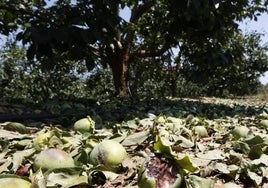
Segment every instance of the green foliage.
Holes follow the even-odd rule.
[[[44,89],[41,78],[33,78],[42,90],[34,93],[47,98],[51,97],[53,93],[61,91],[58,87],[65,87],[73,86],[60,83],[49,84],[57,77],[65,77],[76,65],[79,70],[78,61],[84,61],[89,71],[93,71],[92,78],[88,80],[91,93],[97,96],[102,93],[126,94],[129,89],[135,95],[142,95],[162,97],[166,95],[179,96],[183,95],[181,84],[186,82],[183,93],[191,90],[192,82],[200,84],[206,95],[220,95],[229,94],[242,95],[254,92],[259,84],[257,77],[267,70],[265,48],[259,44],[260,38],[257,33],[246,36],[241,36],[237,22],[246,18],[255,19],[262,13],[267,11],[267,1],[257,1],[241,0],[236,2],[224,1],[198,0],[168,1],[164,0],[156,1],[113,1],[99,0],[85,1],[79,0],[75,2],[68,1],[55,1],[49,6],[42,0],[34,1],[0,1],[0,13],[1,23],[0,32],[7,35],[17,30],[15,38],[27,46],[26,55],[31,62],[26,64],[29,68],[42,67],[41,76],[50,86],[49,90]],[[95,73],[93,72],[101,66],[106,68],[108,64],[114,78],[100,76],[102,71]],[[119,17],[119,7],[130,9],[130,20],[126,21]],[[171,48],[180,48],[176,63],[171,52]],[[175,71],[170,74],[162,73],[165,68],[177,67]],[[79,82],[75,76],[68,78],[70,83]],[[84,84],[78,84],[77,89],[82,89]],[[114,89],[110,84],[113,78]],[[96,84],[95,80],[102,80]],[[91,86],[97,89],[92,91]],[[138,75],[140,71],[142,71],[142,75]],[[192,93],[199,93],[199,90]],[[65,95],[64,91],[61,96]]]
[[[201,95],[203,89],[190,81],[187,81],[175,68],[164,63],[166,59],[155,59],[153,58],[146,61],[138,62],[133,63],[130,72],[130,88],[132,93],[134,97],[147,98],[164,98],[168,96],[177,97],[197,97]]]
[[[89,95],[97,100],[102,99],[106,99],[113,95],[114,93],[113,80],[111,71],[109,68],[105,68],[100,65],[96,68],[89,74],[91,74],[86,80],[86,85],[87,85],[86,89]]]
[[[59,58],[73,60],[85,60],[89,70],[93,70],[96,65],[100,62],[104,65],[109,65],[112,70],[116,94],[127,92],[127,74],[129,66],[133,63],[133,59],[139,58],[147,62],[149,57],[160,57],[167,54],[172,47],[177,47],[181,42],[186,44],[188,49],[193,47],[197,48],[201,51],[208,50],[213,50],[206,55],[225,56],[225,52],[220,55],[213,49],[219,49],[225,46],[229,39],[233,37],[233,33],[238,31],[238,26],[237,22],[247,18],[256,19],[259,14],[265,12],[267,7],[267,1],[257,1],[241,0],[236,2],[226,1],[197,0],[169,1],[164,0],[158,1],[109,1],[101,0],[85,1],[79,0],[75,2],[68,1],[55,1],[51,6],[47,6],[45,1],[0,1],[1,32],[6,35],[18,29],[17,39],[28,45],[27,56],[30,60],[36,58],[44,67],[51,68],[53,64],[57,64]],[[125,21],[119,17],[119,7],[124,8],[129,8],[131,17],[129,22]]]
[[[237,32],[225,45],[220,45],[218,44],[205,46],[202,48],[194,47],[190,49],[186,49],[183,53],[187,56],[183,62],[183,67],[182,71],[187,80],[190,80],[206,87],[205,91],[207,95],[214,96],[220,96],[232,94],[237,95],[255,94],[260,86],[259,76],[268,70],[268,66],[267,45],[261,44],[261,34],[254,32],[246,35]]]
[[[2,29],[1,31],[6,34],[13,29],[7,26],[14,25],[14,29],[23,29],[17,33],[17,39],[22,41],[23,44],[28,44],[27,57],[31,59],[35,58],[40,61],[47,59],[53,62],[55,52],[64,53],[64,56],[68,55],[68,59],[74,60],[84,60],[94,56],[94,47],[90,45],[98,42],[109,45],[114,36],[112,33],[119,21],[116,15],[113,15],[109,8],[113,3],[117,3],[117,1],[110,2],[106,1],[77,1],[75,6],[68,1],[55,1],[51,6],[47,6],[46,1],[35,1],[19,2],[8,1],[0,4],[1,16],[6,30]],[[6,14],[10,15],[9,17],[5,16]]]
[[[59,61],[56,65],[55,63],[51,69],[47,71],[39,61],[30,62],[25,58],[26,49],[22,47],[11,41],[8,41],[5,47],[2,51],[0,75],[1,91],[1,97],[14,98],[16,99],[21,98],[32,100],[36,102],[40,102],[45,101],[51,99],[69,99],[69,97],[78,97],[85,96],[85,93],[80,93],[85,91],[85,85],[83,82],[83,76],[86,69],[83,63],[71,61]]]
[[[114,94],[114,89],[112,79],[112,73],[110,69],[103,67],[100,63],[97,68],[93,69],[90,73],[86,73],[86,68],[83,62],[73,61],[61,61],[48,70],[43,67],[41,63],[37,62],[31,63],[25,58],[25,48],[18,46],[10,40],[6,45],[3,51],[1,61],[1,96],[9,98],[20,98],[29,99],[37,102],[41,102],[50,99],[57,99],[62,100],[80,98],[93,98],[97,100],[107,99]],[[258,81],[258,73],[255,69],[255,80],[245,76],[243,83],[242,74],[238,72],[243,68],[244,75],[248,74],[253,75],[253,71],[249,70],[255,68],[245,63],[240,63],[241,66],[231,66],[223,68],[219,68],[211,70],[206,69],[197,73],[184,67],[184,70],[177,70],[173,67],[167,64],[168,58],[159,59],[153,58],[144,61],[138,61],[132,64],[129,75],[130,87],[133,98],[165,98],[166,96],[181,97],[197,97],[203,95],[212,95],[216,96],[220,95],[238,94],[248,94],[259,88]],[[198,75],[196,79],[190,78],[194,81],[203,81],[201,86],[187,79],[181,73],[181,71],[186,71],[188,77],[191,72],[192,76]],[[259,61],[258,65],[265,68],[267,62]],[[202,75],[208,77],[207,79],[199,79]],[[258,58],[253,62],[257,63]],[[225,93],[215,93],[221,91]],[[261,50],[259,54],[263,54]],[[234,72],[229,70],[237,70]]]

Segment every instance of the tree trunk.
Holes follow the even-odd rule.
[[[117,55],[119,54],[115,55],[111,58],[110,63],[109,62],[112,71],[114,84],[115,88],[116,96],[127,97],[131,96],[130,95],[129,87],[128,86],[128,79],[127,77],[129,64],[128,60],[128,54],[122,55]]]
[[[174,77],[172,77],[171,80],[171,91],[172,97],[176,97],[177,95],[177,79]]]
[[[135,35],[135,31],[131,29],[127,31],[124,35],[125,35],[125,37],[121,37],[120,31],[119,29],[114,31],[116,31],[116,40],[117,40],[114,44],[114,48],[112,51],[108,52],[108,58],[109,64],[112,70],[113,77],[116,94],[117,96],[128,97],[131,95],[128,85],[128,70],[130,63],[130,58],[131,54],[133,55],[131,52],[131,47],[134,40]],[[150,1],[150,2],[135,6],[132,10],[129,22],[133,25],[135,25],[144,13],[146,13],[153,6],[154,2],[155,1]],[[112,7],[113,12],[117,15],[119,16],[119,3],[114,3]]]

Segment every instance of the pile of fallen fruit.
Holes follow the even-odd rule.
[[[203,188],[268,187],[268,113],[265,104],[255,106],[251,104],[248,106],[234,102],[213,99],[211,104],[207,99],[203,101],[174,101],[161,104],[156,103],[133,108],[142,112],[131,119],[126,119],[120,122],[113,121],[109,123],[103,119],[96,121],[96,115],[89,115],[75,121],[69,126],[44,123],[37,127],[32,124],[4,121],[0,123],[0,185],[4,187],[18,188],[43,187],[113,187],[167,188],[171,187],[194,188]],[[113,106],[118,111],[115,104],[108,104]],[[140,115],[146,111],[144,118]],[[170,106],[171,103],[180,105]]]

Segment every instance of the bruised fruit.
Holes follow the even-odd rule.
[[[41,152],[37,155],[34,161],[34,170],[36,171],[40,168],[43,170],[47,170],[57,168],[66,168],[73,167],[75,166],[73,158],[66,152],[62,150],[53,148],[49,149],[48,149]]]
[[[83,118],[75,122],[73,128],[74,130],[79,132],[82,133],[87,133],[85,132],[93,133],[93,132],[95,128],[95,123],[91,118],[90,116],[85,117],[87,118]]]
[[[170,161],[166,161],[162,160],[156,156],[149,156],[151,157],[147,157],[145,161],[142,165],[139,170],[138,177],[138,187],[141,188],[153,188],[164,187],[171,188],[180,187],[180,186],[182,182],[182,177],[180,173],[179,174],[179,170],[174,163]]]
[[[31,187],[31,183],[28,181],[19,177],[20,176],[12,175],[3,175],[1,176],[0,177],[0,186],[4,188],[29,188]]]
[[[234,137],[236,139],[238,139],[242,137],[247,137],[250,132],[250,129],[248,127],[244,126],[238,126],[240,127],[235,127],[231,133]]]
[[[115,171],[120,167],[123,160],[127,157],[127,153],[124,147],[119,143],[115,141],[111,140],[105,140],[101,142],[94,147],[90,154],[90,160],[93,165],[102,165],[105,169],[113,171]]]

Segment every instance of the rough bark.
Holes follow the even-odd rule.
[[[116,39],[117,39],[116,43],[114,43],[114,51],[109,53],[108,58],[109,64],[112,70],[113,78],[117,97],[118,96],[129,97],[131,94],[128,85],[128,69],[130,64],[131,56],[135,56],[139,57],[137,54],[131,51],[131,47],[134,39],[135,34],[135,30],[130,30],[125,33],[125,37],[121,38],[119,30],[118,31],[117,35]],[[138,21],[142,15],[146,12],[153,6],[154,2],[155,1],[148,1],[147,3],[140,5],[136,5],[132,10],[130,19],[129,24],[133,25],[137,24]],[[139,53],[140,57],[156,56],[163,54],[166,49],[166,45],[162,50],[158,50],[157,52],[145,52],[143,51]],[[119,6],[118,4],[113,7],[113,11],[117,14],[119,15]]]
[[[112,70],[114,84],[116,93],[114,93],[118,96],[127,97],[130,95],[128,87],[127,73],[128,71],[128,62],[126,58],[127,57],[116,56],[111,60],[110,65],[110,66]]]

